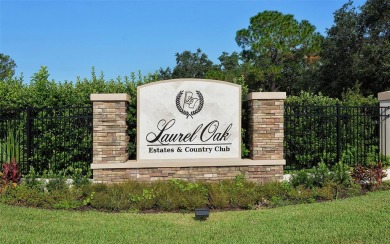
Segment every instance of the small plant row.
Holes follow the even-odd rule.
[[[218,183],[191,182],[175,179],[147,183],[134,181],[130,181],[119,184],[91,184],[87,176],[83,176],[81,169],[70,169],[58,173],[48,172],[41,176],[37,175],[33,168],[21,181],[16,162],[15,161],[3,166],[5,170],[1,176],[0,189],[0,202],[15,205],[38,207],[53,209],[95,209],[103,211],[189,211],[199,207],[208,207],[212,209],[252,209],[302,203],[308,203],[320,201],[325,201],[359,195],[371,190],[390,189],[390,183],[382,182],[382,178],[386,176],[381,164],[375,164],[367,167],[357,166],[350,172],[351,168],[341,163],[335,165],[331,170],[323,163],[310,170],[302,170],[292,175],[290,182],[276,182],[261,184],[248,181],[243,174],[238,175],[232,180],[225,180]],[[66,182],[69,176],[74,180],[71,188]]]
[[[359,185],[366,190],[374,190],[383,185],[382,179],[387,176],[384,165],[381,162],[368,164],[365,166],[358,164],[354,167],[352,167],[340,162],[333,166],[331,171],[325,163],[321,162],[318,166],[311,169],[304,169],[292,174],[289,182],[295,187],[300,185],[306,188],[322,187],[330,183],[334,183],[338,185],[349,186],[352,182]]]

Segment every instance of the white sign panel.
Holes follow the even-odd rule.
[[[241,159],[241,86],[226,82],[194,79],[181,79],[179,80],[171,80],[152,83],[138,87],[137,94],[137,160],[201,159]]]

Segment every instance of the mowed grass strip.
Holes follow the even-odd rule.
[[[206,221],[197,221],[193,219],[194,213],[181,214],[177,213],[140,214],[132,213],[105,213],[93,211],[82,212],[68,211],[57,211],[9,206],[0,204],[0,243],[306,243],[390,243],[390,191],[368,193],[364,196],[330,202],[248,211],[211,212],[210,218]]]

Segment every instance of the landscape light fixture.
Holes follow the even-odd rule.
[[[209,209],[207,208],[199,208],[195,209],[195,218],[198,220],[206,220],[209,216]]]

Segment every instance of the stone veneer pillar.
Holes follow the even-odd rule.
[[[385,116],[390,116],[390,91],[388,91],[384,92],[378,93],[378,99],[380,103],[379,114],[380,112],[380,151],[382,155],[389,156],[390,154],[390,119]]]
[[[90,98],[93,104],[93,164],[106,164],[125,163],[128,159],[128,144],[129,138],[127,130],[127,107],[131,97],[127,94],[91,94]]]
[[[284,157],[283,143],[284,135],[284,101],[286,98],[286,92],[253,92],[248,95],[249,128],[248,131],[249,136],[250,158],[253,160],[270,160],[283,159]]]

